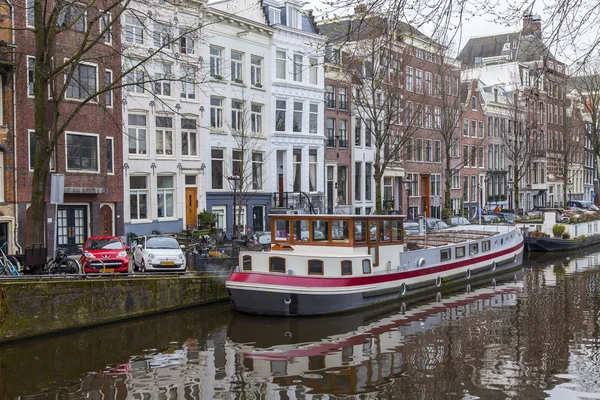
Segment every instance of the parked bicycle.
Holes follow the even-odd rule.
[[[3,250],[7,244],[6,241],[0,248],[0,274],[16,276],[19,276],[18,268],[18,264],[15,262],[10,260],[6,255]]]
[[[52,274],[75,274],[79,273],[80,269],[79,263],[75,260],[69,258],[65,252],[65,250],[59,247],[56,251],[56,257],[48,262],[46,266],[46,271]]]

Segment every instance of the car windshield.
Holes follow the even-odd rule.
[[[87,246],[87,250],[122,250],[123,246],[122,242],[117,238],[108,238],[106,239],[97,239],[89,240]]]
[[[153,238],[149,238],[146,243],[146,248],[151,249],[178,249],[179,245],[177,241],[173,238],[167,237],[157,237]]]

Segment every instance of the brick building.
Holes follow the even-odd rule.
[[[73,113],[77,113],[55,143],[53,157],[50,163],[50,173],[64,174],[64,204],[50,205],[50,177],[47,184],[46,203],[46,243],[50,252],[57,246],[74,247],[83,243],[89,235],[123,235],[123,183],[121,91],[117,89],[106,91],[76,111],[81,102],[119,77],[121,70],[121,45],[119,24],[113,25],[108,31],[101,29],[116,17],[114,9],[111,16],[92,5],[69,4],[59,13],[58,24],[69,28],[58,28],[53,52],[48,55],[54,59],[54,68],[60,67],[60,61],[73,55],[73,51],[89,31],[88,40],[93,40],[105,32],[74,68],[72,78],[67,82],[62,73],[56,75],[49,88],[48,115],[48,127],[52,126],[54,115],[58,115],[56,122],[60,127]],[[15,40],[20,55],[17,61],[16,91],[17,163],[16,181],[19,189],[16,195],[18,230],[18,243],[22,246],[30,245],[31,192],[35,150],[34,129],[34,72],[36,48],[33,27],[33,8],[17,7],[14,12],[15,27],[20,31]]]

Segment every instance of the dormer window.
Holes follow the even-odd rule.
[[[269,8],[269,22],[272,24],[280,24],[281,22],[281,14],[279,9],[271,8]]]
[[[290,7],[288,9],[288,26],[293,28],[300,29],[301,29],[302,25],[302,13],[297,9]]]

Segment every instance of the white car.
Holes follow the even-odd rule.
[[[180,245],[174,238],[166,236],[139,236],[133,255],[133,270],[143,272],[150,271],[173,272],[184,272],[186,265],[185,258]]]

